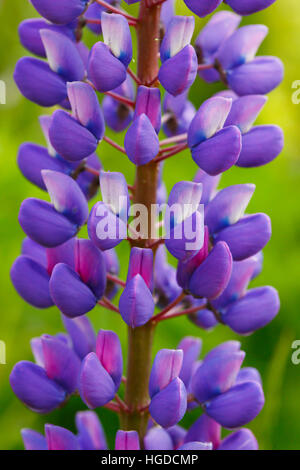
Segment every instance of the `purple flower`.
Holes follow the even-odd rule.
[[[138,433],[135,431],[121,431],[121,430],[117,432],[115,445],[115,449],[118,450],[140,450],[139,437]]]
[[[107,448],[106,440],[102,426],[96,413],[89,411],[85,411],[76,413],[76,426],[78,430],[77,436],[62,427],[45,424],[45,436],[30,429],[22,429],[22,436],[24,444],[26,450],[106,450]]]
[[[126,129],[131,122],[134,114],[132,109],[128,105],[124,104],[109,96],[105,96],[102,103],[102,107],[106,125],[116,132],[120,132]],[[132,79],[128,75],[126,79],[119,87],[112,90],[115,93],[130,100],[134,100],[134,91]]]
[[[166,33],[161,45],[161,55],[162,65],[159,72],[159,79],[162,85],[170,95],[176,96],[186,91],[193,83],[197,74],[197,57],[194,49],[190,44],[194,28],[194,17],[176,16],[169,22]]]
[[[24,57],[17,62],[14,74],[14,79],[21,93],[28,99],[33,102],[45,107],[50,107],[58,104],[64,101],[67,96],[66,82],[63,78],[51,70],[47,63],[39,59],[28,57]]]
[[[149,385],[149,392],[151,399],[151,403],[149,409],[151,415],[154,420],[164,428],[172,427],[180,421],[184,415],[187,407],[187,396],[184,384],[179,376],[182,367],[183,353],[181,350],[162,350],[157,353],[152,368]]]
[[[14,392],[18,397],[22,401],[31,409],[40,413],[47,413],[56,408],[65,401],[68,395],[73,393],[77,389],[80,367],[80,361],[77,355],[63,339],[47,335],[43,335],[41,338],[37,338],[32,341],[32,349],[38,364],[36,364],[26,361],[22,361],[16,364],[13,369],[10,376],[10,383]]]
[[[157,304],[162,308],[166,306],[178,297],[181,292],[181,289],[177,282],[176,277],[176,269],[172,266],[168,264],[167,259],[167,255],[165,246],[161,245],[156,252],[154,268],[155,289],[154,291],[157,298]]]
[[[226,3],[231,6],[234,11],[242,15],[249,15],[256,12],[260,11],[268,7],[276,1],[274,0],[227,0]],[[190,10],[198,16],[203,17],[213,12],[222,2],[222,0],[204,0],[200,2],[197,0],[184,0],[185,3]]]
[[[64,111],[58,110],[53,115],[49,132],[50,141],[57,153],[67,160],[72,161],[79,161],[91,155],[96,149],[99,142],[103,138],[105,127],[103,117],[96,94],[90,86],[84,83],[78,82],[73,82],[67,84],[67,91],[72,110],[72,117]]]
[[[214,65],[218,52],[224,41],[233,34],[239,25],[241,17],[231,12],[222,11],[215,14],[201,31],[196,40],[195,47],[200,64],[209,64]],[[199,70],[199,76],[209,83],[211,83],[219,80],[219,73],[213,68],[205,70]]]
[[[75,40],[75,31],[71,25],[57,25],[51,24],[42,19],[35,18],[26,20],[20,23],[18,30],[21,43],[28,51],[38,56],[46,58],[47,57],[45,48],[40,34],[41,30],[48,29],[65,35],[71,39],[71,40]]]
[[[154,301],[152,296],[153,284],[153,255],[152,250],[146,249],[133,248],[131,252],[126,286],[120,298],[119,305],[120,313],[125,323],[134,328],[144,325],[150,320],[154,312]]]
[[[279,84],[283,76],[282,63],[275,57],[255,56],[269,29],[262,25],[239,26],[241,17],[268,7],[274,0],[226,0],[236,13],[221,10],[211,18],[192,44],[195,23],[194,16],[175,16],[174,0],[168,0],[161,5],[154,0],[141,3],[139,18],[119,8],[119,1],[60,0],[32,0],[33,5],[44,18],[27,20],[20,25],[19,36],[24,47],[39,58],[26,57],[18,61],[14,75],[17,86],[26,98],[44,107],[59,106],[51,115],[41,116],[40,122],[46,141],[45,147],[28,142],[21,145],[18,156],[19,169],[28,180],[49,194],[51,202],[30,198],[21,203],[19,222],[27,236],[11,271],[12,283],[22,298],[36,308],[58,307],[67,332],[33,338],[30,345],[36,362],[21,361],[11,370],[10,383],[17,397],[34,412],[47,413],[65,404],[72,395],[79,395],[89,409],[104,407],[120,415],[120,426],[115,439],[115,450],[253,450],[259,447],[251,430],[240,428],[256,418],[265,403],[261,377],[255,367],[242,367],[245,356],[238,341],[222,342],[200,360],[202,340],[190,336],[183,338],[176,349],[159,349],[151,366],[153,336],[156,324],[183,315],[202,328],[208,330],[220,323],[240,335],[248,335],[268,324],[277,314],[280,306],[277,291],[269,286],[253,288],[250,284],[262,270],[262,250],[271,238],[271,220],[263,213],[245,213],[256,188],[251,184],[237,184],[217,190],[221,175],[233,166],[256,167],[273,161],[283,149],[283,133],[277,126],[254,124],[266,101],[265,95]],[[46,424],[44,435],[29,429],[22,430],[25,448],[32,450],[107,450],[106,438],[97,414],[91,411],[82,411],[76,414],[77,435],[63,427]],[[86,314],[98,305],[118,314],[128,328],[127,374],[123,377],[123,357],[120,340],[115,332],[101,329],[97,336]],[[166,160],[188,148],[199,169],[193,181],[175,181],[168,198],[162,170],[173,172]],[[135,165],[134,183],[128,184],[123,173],[104,170],[95,153],[102,140],[124,155]],[[202,103],[197,110],[189,100],[189,90],[198,76],[209,83],[220,80],[226,88]],[[200,17],[211,14],[223,0],[185,0],[186,5]],[[126,282],[115,249],[125,238],[131,245]],[[143,214],[135,218],[137,204],[143,204],[151,214],[151,235],[144,239]],[[90,49],[82,42],[85,27],[102,36]],[[124,148],[105,133],[105,126],[116,132],[124,132]],[[100,187],[101,198],[89,211],[88,202]],[[134,53],[130,27],[136,27],[138,54]],[[193,410],[197,419],[190,427],[184,415]],[[86,224],[89,239],[75,237]],[[221,427],[235,430],[224,438]],[[120,288],[119,309],[113,302]],[[176,259],[177,267],[167,258],[170,254]],[[160,138],[161,129],[168,138]],[[130,5],[138,0],[125,0]]]
[[[69,23],[75,19],[83,13],[88,2],[88,0],[61,0],[60,8],[50,0],[32,0],[32,4],[41,15],[48,20],[54,23],[59,24],[65,24]]]
[[[115,89],[123,83],[126,78],[126,70],[132,58],[132,45],[130,32],[127,20],[123,16],[116,14],[110,14],[103,12],[101,16],[101,23],[104,42],[99,42],[94,45],[90,54],[88,66],[88,75],[98,91],[107,91]]]
[[[86,199],[77,183],[70,177],[62,173],[48,170],[42,170],[42,176],[51,199],[51,204],[45,201],[33,198],[27,199],[22,203],[19,214],[19,222],[24,231],[31,239],[44,246],[49,247],[54,247],[61,244],[75,236],[80,228],[86,222],[88,215],[88,208]]]
[[[61,262],[55,265],[51,277],[49,285],[52,299],[63,314],[72,318],[83,315],[93,309],[97,303],[102,297],[106,288],[106,266],[104,257],[100,250],[97,249],[90,240],[77,239],[75,243],[74,252],[74,266],[72,267],[67,264]]]
[[[263,25],[248,25],[239,29],[223,43],[217,54],[217,58],[226,74],[226,78],[231,89],[239,95],[256,94],[264,94],[268,93],[278,86],[283,78],[283,66],[281,61],[277,57],[265,56],[255,57],[257,50],[267,34],[269,30]]]
[[[194,255],[203,246],[204,240],[203,217],[199,209],[202,193],[202,184],[183,181],[175,184],[168,198],[168,209],[165,214],[164,221],[166,236],[165,245],[169,252],[176,258],[180,260],[186,260]]]
[[[22,250],[22,254],[15,261],[11,269],[11,279],[16,290],[23,299],[30,304],[38,308],[47,308],[55,304],[50,294],[49,285],[51,275],[54,268],[57,263],[66,263],[73,267],[74,263],[74,246],[75,240],[73,239],[57,247],[47,249],[28,238],[23,241]]]
[[[121,382],[123,365],[121,346],[118,336],[114,332],[101,330],[98,335],[96,346],[96,353],[89,353],[82,362],[79,384],[80,396],[89,408],[95,408],[104,405],[112,400],[119,388]]]
[[[237,162],[242,148],[241,134],[238,128],[234,125],[224,126],[232,105],[232,101],[221,97],[215,97],[204,102],[196,114],[190,125],[188,133],[188,144],[191,150],[193,159],[199,166],[202,169],[210,175],[214,176],[229,169],[233,165]]]
[[[123,239],[127,237],[127,222],[129,215],[129,196],[127,184],[125,178],[121,173],[107,172],[101,171],[99,180],[102,196],[102,201],[97,203],[92,209],[89,216],[88,225],[88,234],[93,243],[101,250],[109,250],[117,246]]]
[[[180,95],[175,97],[168,93],[165,94],[163,108],[166,118],[163,126],[163,130],[167,136],[173,136],[183,134],[187,132],[196,112],[195,108],[191,102],[187,100],[187,94],[183,93]]]
[[[273,160],[281,153],[284,144],[283,133],[281,129],[277,126],[271,125],[258,126],[252,127],[254,122],[265,103],[267,98],[261,95],[251,95],[238,98],[233,101],[231,109],[224,126],[237,125],[242,133],[242,149],[236,165],[243,167],[254,167],[266,164]]]
[[[192,379],[192,391],[198,402],[202,404],[205,411],[208,416],[226,428],[234,428],[242,426],[254,419],[261,410],[264,404],[264,396],[260,382],[251,378],[242,382],[238,381],[238,376],[241,365],[245,355],[242,351],[239,351],[239,346],[232,343],[224,343],[221,350],[220,347],[206,356],[195,372]]]

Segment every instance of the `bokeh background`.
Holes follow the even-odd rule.
[[[300,243],[300,107],[292,103],[292,83],[300,77],[300,0],[277,0],[274,5],[263,12],[243,20],[243,24],[250,23],[265,23],[270,31],[260,50],[261,54],[277,55],[283,60],[286,70],[284,82],[278,89],[270,94],[268,103],[259,117],[259,123],[272,123],[280,125],[284,129],[286,140],[285,150],[277,160],[265,167],[247,170],[233,168],[222,177],[221,186],[238,183],[256,183],[257,189],[249,207],[250,212],[265,212],[271,216],[273,225],[272,240],[264,251],[265,257],[263,274],[255,281],[255,285],[271,284],[279,290],[282,304],[280,313],[273,323],[252,336],[242,339],[242,344],[247,353],[245,364],[257,367],[262,374],[266,399],[265,409],[250,426],[256,434],[262,449],[300,449],[300,366],[291,364],[292,342],[300,337],[300,287],[299,283]],[[24,140],[44,144],[37,118],[39,114],[50,113],[27,101],[19,94],[12,77],[15,64],[18,58],[26,54],[19,44],[17,30],[19,21],[36,15],[28,0],[0,0],[0,79],[7,83],[7,105],[0,105],[0,231],[1,235],[0,276],[1,301],[0,306],[0,339],[6,343],[7,353],[7,365],[0,365],[0,449],[23,449],[19,430],[24,427],[32,427],[41,432],[46,421],[74,429],[74,411],[85,408],[78,399],[71,400],[65,408],[46,416],[39,416],[26,409],[14,396],[10,388],[8,378],[14,363],[22,359],[32,359],[29,343],[30,338],[46,333],[53,334],[63,329],[58,310],[54,308],[44,311],[37,310],[25,304],[14,291],[9,279],[9,270],[15,258],[19,253],[23,234],[17,222],[17,216],[21,200],[31,196],[45,198],[45,194],[28,183],[19,172],[16,163],[18,147]],[[155,351],[161,347],[173,348],[177,345],[183,334],[199,336],[203,339],[203,352],[207,351],[222,341],[236,338],[228,328],[220,326],[213,332],[202,332],[185,319],[178,319],[158,327],[155,344]],[[164,176],[169,190],[177,180],[193,178],[197,168],[186,151],[165,165]],[[129,182],[133,181],[134,170],[133,165],[104,143],[100,146],[99,154],[105,169],[123,170]],[[124,325],[114,314],[105,311],[99,307],[90,316],[96,328],[112,328],[120,334],[124,351],[126,347],[126,331]],[[191,94],[191,100],[197,105],[220,88],[206,85],[198,79]],[[106,429],[108,439],[111,445],[118,425],[117,419],[109,412],[105,410],[99,413]],[[126,274],[128,253],[126,244],[118,248],[121,261],[123,279]],[[177,0],[177,13],[190,14],[181,0]],[[206,20],[197,20],[197,33]],[[91,34],[85,34],[87,42],[95,41]],[[131,6],[130,11],[135,12],[136,6]],[[190,422],[196,418],[195,414],[190,417]]]

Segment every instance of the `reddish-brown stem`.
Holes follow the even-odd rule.
[[[105,91],[104,94],[111,97],[116,100],[133,108],[135,107],[135,102],[114,92],[110,91]]]
[[[137,23],[138,21],[138,19],[122,10],[115,7],[103,0],[95,0],[96,3],[103,6],[109,11],[119,14],[123,16],[127,19],[132,21],[133,22]]]
[[[164,315],[160,317],[158,315],[152,319],[155,324],[165,320],[171,319],[182,316],[191,314],[196,313],[201,310],[202,310],[207,307],[206,304],[205,306],[197,307],[192,307],[188,309],[183,310],[174,312],[175,313],[171,313],[168,315]]]
[[[176,155],[189,147],[188,146],[187,144],[182,144],[184,145],[179,145],[175,147],[173,151],[170,151],[170,152],[159,156],[155,158],[155,162],[158,163],[159,163],[171,157]]]
[[[187,141],[187,137],[188,137],[187,133],[183,133],[185,134],[182,134],[165,139],[160,141],[160,147],[171,144],[175,144],[185,142]]]
[[[104,404],[104,408],[108,409],[115,412],[120,413],[121,411],[121,409],[119,405],[115,403],[111,402],[109,403],[105,405]]]
[[[122,411],[126,412],[130,411],[129,410],[125,402],[120,398],[118,394],[116,394],[114,398],[117,403]]]
[[[100,173],[99,170],[97,170],[88,166],[85,165],[84,167],[84,171],[86,171],[96,176],[99,176]]]
[[[117,277],[110,274],[107,274],[107,280],[108,280],[117,284],[121,286],[121,287],[125,287],[126,286],[126,282],[125,282]]]
[[[109,308],[117,313],[119,313],[119,310],[108,298],[104,297],[102,299],[103,301]]]
[[[102,300],[98,301],[98,305],[99,305],[107,309],[116,313],[119,313],[119,309],[116,306],[109,302],[108,304],[104,299],[104,297]]]
[[[129,68],[127,70],[128,76],[129,74],[134,81],[135,81],[138,86],[141,85],[141,81],[133,71]]]
[[[103,139],[104,141],[113,147],[121,152],[126,155],[126,152],[124,148],[114,141],[108,137],[106,136],[104,136]]]
[[[214,68],[214,64],[199,64],[198,67],[198,71],[211,69]]]
[[[171,310],[177,306],[184,298],[186,294],[183,291],[179,296],[164,309],[158,314],[154,317],[153,317],[152,321],[153,323],[157,323],[163,317]]]

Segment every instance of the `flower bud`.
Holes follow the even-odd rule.
[[[227,286],[229,282],[232,270],[232,256],[228,246],[226,243],[217,243],[207,257],[194,272],[189,282],[189,289],[192,294],[197,297],[205,297],[209,299],[217,298],[224,290]]]
[[[123,363],[121,346],[120,341],[115,332],[109,331],[100,330],[98,334],[96,346],[96,353],[102,365],[112,378],[115,384],[117,390],[120,386],[122,377]]]
[[[171,383],[173,379],[179,376],[182,368],[183,358],[183,350],[175,350],[161,349],[157,354],[153,363],[149,383],[149,394],[151,398],[165,388]]]
[[[123,431],[119,430],[116,435],[115,448],[115,450],[140,450],[139,437],[138,433],[135,431]]]
[[[151,88],[143,86],[139,86],[137,93],[135,111],[134,115],[134,119],[135,119],[142,114],[145,114],[149,119],[156,132],[159,133],[161,125],[161,103],[160,90],[157,88]]]
[[[133,328],[142,326],[148,322],[153,316],[155,306],[151,292],[148,287],[143,278],[140,274],[137,274],[128,282],[120,298],[119,305],[120,313],[126,324]]]
[[[145,114],[141,114],[136,117],[127,132],[125,137],[124,144],[127,155],[131,162],[137,165],[144,165],[150,162],[159,153],[159,140],[154,128],[153,127],[149,118]]]
[[[127,283],[138,274],[140,274],[145,282],[148,288],[153,292],[153,251],[150,249],[144,249],[133,247],[131,250],[128,271],[127,279]]]
[[[61,427],[47,424],[45,426],[45,432],[48,450],[79,450],[79,445],[77,437],[73,433],[68,430]]]

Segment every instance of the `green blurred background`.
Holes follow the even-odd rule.
[[[262,449],[300,449],[300,366],[291,364],[292,341],[300,338],[300,288],[299,284],[300,240],[300,132],[300,107],[292,103],[292,83],[300,77],[300,0],[278,0],[268,10],[243,20],[243,24],[250,23],[264,23],[271,29],[260,50],[261,54],[277,55],[283,60],[286,69],[285,80],[279,88],[270,94],[270,98],[259,119],[259,123],[272,123],[280,125],[284,129],[286,140],[285,150],[277,160],[265,167],[247,170],[235,168],[223,175],[221,186],[237,183],[255,183],[257,188],[249,208],[250,212],[263,211],[271,216],[273,224],[272,240],[264,251],[265,255],[264,270],[254,285],[271,284],[279,290],[282,304],[280,313],[272,324],[252,336],[242,339],[243,348],[247,351],[246,364],[257,367],[262,374],[266,399],[265,408],[251,426],[257,436]],[[7,365],[0,365],[0,449],[21,449],[20,428],[31,427],[41,431],[46,422],[63,425],[74,431],[74,411],[85,408],[78,399],[71,400],[66,407],[47,416],[39,416],[26,409],[14,396],[9,386],[8,377],[14,363],[22,359],[32,359],[29,343],[30,338],[45,333],[53,334],[62,329],[59,313],[55,308],[44,311],[39,311],[27,305],[18,297],[10,283],[9,270],[15,258],[19,253],[23,234],[17,222],[17,216],[20,204],[24,198],[32,196],[44,198],[45,194],[28,183],[19,172],[16,163],[16,157],[19,145],[26,140],[43,144],[42,134],[37,119],[39,115],[48,112],[25,100],[19,93],[12,79],[13,70],[17,59],[26,53],[19,44],[17,30],[19,22],[36,14],[27,0],[0,0],[0,34],[1,40],[0,55],[0,79],[7,83],[7,105],[0,105],[0,147],[1,229],[0,284],[1,294],[0,337],[7,345]],[[155,351],[161,347],[174,348],[183,335],[202,336],[204,353],[220,342],[236,337],[228,328],[220,326],[214,332],[203,332],[184,319],[178,319],[158,327],[155,344]],[[177,180],[193,178],[196,168],[187,151],[166,164],[164,174],[169,190]],[[134,172],[133,165],[105,144],[101,144],[99,154],[105,168],[123,171],[132,183]],[[90,314],[96,328],[112,328],[120,334],[124,351],[126,347],[126,330],[121,321],[112,313],[108,313],[100,307]],[[208,86],[198,79],[190,97],[197,106],[219,88],[214,86]],[[118,425],[117,419],[109,411],[99,411],[111,444]],[[128,253],[126,244],[118,249],[123,267],[122,277],[126,275]],[[177,13],[190,14],[181,0],[177,0]],[[196,33],[206,21],[202,20],[197,22]],[[88,33],[85,37],[90,44],[92,36]],[[196,418],[195,413],[186,424]],[[135,12],[135,6],[129,10]]]

